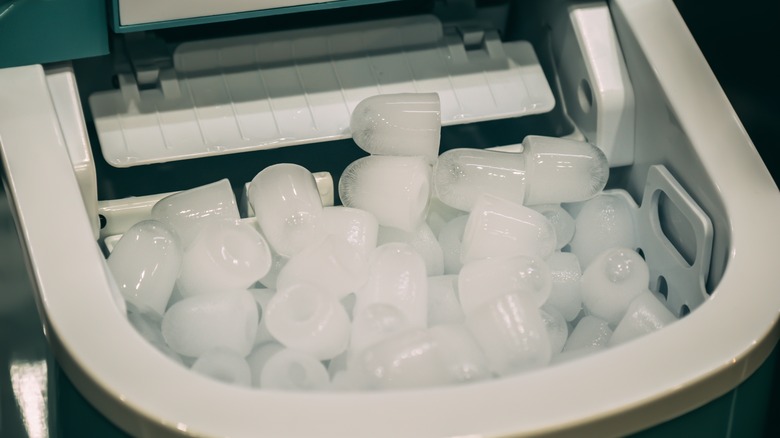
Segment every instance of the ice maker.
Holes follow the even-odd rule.
[[[79,49],[55,44],[48,50],[22,54],[0,45],[0,121],[3,182],[10,199],[48,341],[57,360],[79,391],[113,423],[135,436],[302,436],[625,435],[667,421],[705,404],[738,386],[768,359],[780,337],[780,296],[776,288],[772,251],[780,245],[774,226],[780,214],[780,194],[671,0],[553,1],[369,1],[116,1],[74,3],[72,25],[96,37]],[[265,166],[282,161],[300,163],[316,174],[324,203],[339,203],[332,186],[346,165],[363,154],[350,140],[349,115],[360,100],[373,94],[436,91],[442,102],[442,148],[467,147],[515,149],[526,135],[550,135],[590,141],[605,152],[611,167],[608,189],[621,189],[637,205],[643,251],[652,266],[651,287],[666,296],[667,307],[682,319],[665,329],[601,353],[508,378],[456,387],[376,393],[301,393],[255,390],[225,385],[186,371],[155,350],[128,325],[104,260],[116,239],[166,194],[228,177],[239,197],[245,184]],[[62,1],[45,10],[10,1],[0,15],[21,36],[31,29],[54,39],[33,17],[62,11]]]

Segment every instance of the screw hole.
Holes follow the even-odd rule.
[[[683,305],[680,309],[679,315],[680,317],[681,318],[689,314],[690,313],[690,309],[688,305]]]
[[[646,260],[645,254],[641,248],[637,248],[636,252],[638,253],[643,260]]]
[[[107,220],[105,216],[101,214],[100,213],[99,218],[100,229],[104,229],[105,228],[107,224]]]
[[[586,79],[581,79],[578,89],[578,96],[579,104],[581,109],[585,114],[589,113],[592,107],[593,103],[593,99],[591,87],[589,83]]]

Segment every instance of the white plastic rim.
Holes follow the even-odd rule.
[[[0,83],[13,83],[15,87],[0,87],[0,149],[7,186],[31,265],[46,331],[57,359],[78,389],[110,419],[134,435],[276,436],[394,436],[543,434],[598,435],[626,434],[680,415],[734,388],[760,366],[780,338],[777,321],[780,301],[775,278],[776,262],[769,252],[780,246],[775,220],[780,214],[780,195],[672,2],[665,0],[616,0],[611,3],[620,29],[640,45],[693,147],[721,197],[730,230],[728,267],[711,299],[683,319],[652,335],[581,359],[510,378],[476,384],[428,390],[367,393],[295,393],[235,388],[189,373],[154,350],[122,318],[113,301],[87,214],[79,205],[80,193],[45,85],[40,65],[0,70]],[[58,227],[51,227],[51,211],[58,214]]]

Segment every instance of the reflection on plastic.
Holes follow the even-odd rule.
[[[22,360],[15,360],[10,363],[9,372],[13,390],[23,423],[29,437],[33,438],[49,436],[48,423],[47,384],[47,365],[45,360],[32,361]]]

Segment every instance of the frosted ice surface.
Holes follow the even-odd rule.
[[[554,355],[561,352],[569,335],[567,321],[558,310],[551,306],[542,306],[539,311],[547,331],[551,346],[551,350]]]
[[[583,304],[593,316],[597,316],[607,321],[614,326],[620,321],[632,300],[649,287],[649,272],[647,264],[635,251],[625,248],[614,248],[605,251],[598,255],[583,273],[581,280],[581,288]]]
[[[253,295],[245,290],[226,290],[218,294],[201,295],[183,299],[169,308],[163,317],[161,329],[167,344],[176,352],[187,357],[197,357],[211,349],[220,347],[234,350],[244,357],[252,350],[258,325],[258,313]]]
[[[522,256],[515,257],[477,260],[464,265],[458,277],[459,300],[465,314],[468,315],[487,302],[507,293],[517,293],[525,296],[538,308],[548,299],[551,289],[551,278],[549,268],[542,259]]]
[[[577,255],[583,268],[587,267],[598,254],[609,248],[620,247],[635,249],[638,245],[638,239],[636,234],[634,220],[635,208],[629,204],[624,197],[612,194],[601,194],[583,204],[576,219],[576,231],[570,243],[571,252]]]
[[[422,222],[414,232],[406,232],[396,228],[383,226],[379,228],[378,245],[395,242],[406,243],[412,246],[424,259],[426,266],[426,271],[428,276],[442,275],[444,272],[444,263],[443,252],[439,242],[426,222]]]
[[[432,193],[426,213],[425,220],[428,224],[435,235],[439,235],[443,227],[449,222],[457,217],[467,215],[468,213],[464,211],[456,209],[447,205],[442,202]]]
[[[555,229],[556,239],[556,249],[559,250],[568,244],[573,237],[575,230],[575,221],[569,213],[558,204],[541,204],[530,207],[540,213],[548,219]]]
[[[620,344],[660,329],[668,325],[677,320],[677,317],[673,314],[649,291],[645,290],[638,295],[630,304],[624,316],[615,329],[613,334],[609,341],[609,346]]]
[[[251,386],[251,374],[249,365],[243,357],[234,351],[220,348],[216,348],[205,352],[195,361],[191,368],[195,372],[225,383],[243,386]]]
[[[351,116],[350,127],[353,139],[357,145],[370,154],[389,155],[423,156],[432,162],[438,157],[441,122],[441,107],[438,93],[401,93],[399,94],[385,94],[372,96],[365,99],[356,106]]]
[[[367,211],[359,209],[340,206],[333,206],[323,208],[323,220],[324,228],[327,233],[343,239],[365,256],[377,246],[378,222],[375,216],[371,213]]]
[[[330,359],[345,351],[349,342],[350,320],[343,307],[337,299],[326,291],[312,285],[301,283],[283,289],[279,289],[269,302],[264,317],[267,328],[274,338],[287,347],[307,354],[319,360]]]
[[[580,280],[581,278],[581,270],[578,259],[574,254],[556,251],[545,260],[549,268],[552,282],[550,295],[547,300],[546,304],[553,306],[565,317],[567,321],[573,321],[579,314],[582,308],[582,300]]]
[[[604,188],[608,180],[609,168],[606,157],[600,149],[586,142],[555,137],[527,136],[523,142],[523,153],[528,174],[533,176],[527,182],[524,204],[529,205],[582,201],[592,198]]]
[[[364,254],[344,240],[332,235],[327,235],[289,259],[278,275],[276,286],[278,290],[290,288],[294,285],[305,283],[315,286],[330,294],[336,299],[340,299],[349,294],[354,292],[365,283],[368,277],[368,263]]]
[[[148,307],[162,316],[164,312],[180,269],[182,254],[181,246],[178,238],[168,226],[158,221],[148,220],[137,223],[129,229],[117,243],[107,261],[107,265],[120,292],[124,299],[138,307]]]
[[[217,293],[225,289],[246,289],[266,275],[271,266],[272,260],[267,242],[257,230],[248,223],[223,221],[207,223],[183,254],[181,272],[177,285],[181,293],[185,296]]]
[[[431,327],[442,324],[447,324],[462,323],[465,317],[458,296],[458,275],[445,275],[428,277],[428,325]]]
[[[330,378],[326,368],[320,361],[304,353],[289,349],[284,349],[272,355],[265,363],[260,374],[260,388],[288,390],[321,390],[328,387]]]
[[[151,218],[169,224],[178,234],[185,249],[196,236],[203,225],[213,221],[230,220],[236,220],[240,218],[235,197],[228,179],[223,179],[216,182],[173,194],[162,199],[152,207]]]
[[[398,333],[412,328],[405,314],[399,309],[392,305],[381,303],[373,303],[355,313],[351,329],[351,334],[349,350],[352,354],[358,352]]]
[[[478,198],[485,193],[522,204],[525,196],[527,176],[525,169],[525,159],[524,154],[476,149],[462,148],[449,150],[441,154],[434,167],[433,178],[436,196],[445,204],[453,208],[465,211],[471,211]]]
[[[463,266],[461,259],[462,241],[469,215],[461,215],[453,219],[444,225],[438,235],[439,243],[443,253],[444,269],[444,274],[458,274]]]
[[[431,190],[431,168],[423,157],[374,156],[359,158],[347,166],[339,179],[338,188],[340,198],[343,205],[366,210],[374,214],[380,225],[398,228],[408,232],[414,231],[423,221]]]
[[[252,386],[259,388],[261,385],[261,377],[262,371],[267,361],[275,354],[285,349],[284,346],[276,342],[269,342],[261,345],[257,345],[246,358],[246,360],[250,368]]]
[[[467,325],[487,357],[491,371],[496,375],[503,376],[545,366],[550,362],[552,354],[549,336],[536,304],[527,297],[515,293],[511,293],[494,298],[466,316]]]
[[[424,260],[410,245],[402,243],[389,243],[378,247],[372,252],[369,261],[369,278],[365,285],[357,292],[354,313],[358,314],[369,305],[376,303],[383,303],[397,307],[405,316],[411,327],[427,327],[427,278]]]
[[[128,304],[127,314],[127,318],[130,323],[141,336],[159,351],[181,365],[182,361],[180,356],[167,345],[161,331],[161,324],[162,316],[147,308],[143,309],[139,309],[132,304]]]
[[[479,197],[469,216],[463,236],[461,250],[461,259],[462,263],[489,257],[509,257],[519,255],[533,256],[545,258],[552,253],[555,248],[556,242],[555,230],[549,220],[539,213],[523,205],[490,195],[484,194]]]
[[[487,362],[480,348],[468,331],[462,326],[438,326],[428,330],[422,329],[408,330],[386,339],[357,354],[349,363],[348,368],[360,376],[362,382],[370,389],[390,389],[415,388],[446,385],[483,379],[489,376]]]
[[[564,351],[570,351],[585,348],[606,347],[613,333],[608,322],[595,316],[588,315],[581,318],[571,333],[564,347]]]
[[[261,344],[272,341],[273,337],[268,330],[265,319],[266,309],[268,308],[268,304],[270,300],[274,295],[276,291],[273,289],[250,288],[249,291],[255,299],[258,310],[258,319],[259,321],[254,343],[255,347]]]
[[[304,167],[289,163],[282,163],[267,167],[257,174],[250,184],[247,195],[256,215],[258,223],[273,249],[282,256],[289,257],[299,252],[317,237],[325,235],[321,221],[323,207],[314,176]]]

